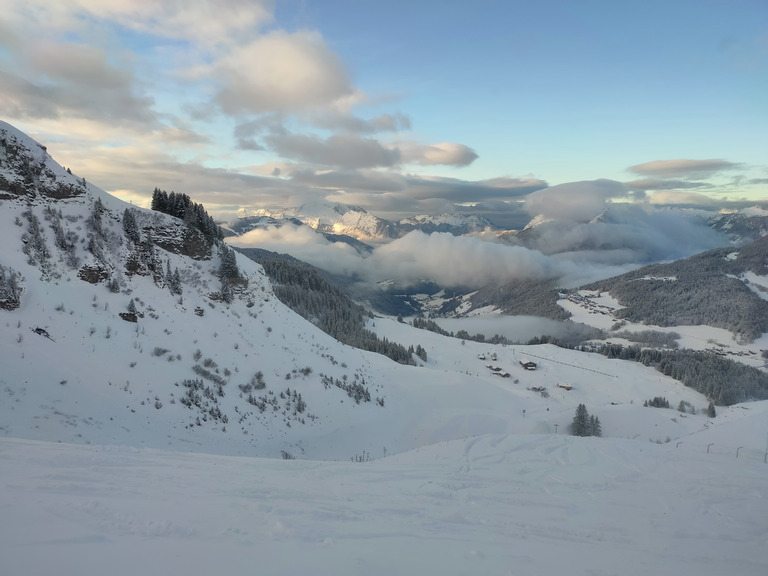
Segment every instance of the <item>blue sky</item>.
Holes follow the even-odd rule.
[[[527,195],[543,187],[607,178],[620,183],[610,201],[700,206],[712,209],[768,200],[768,4],[763,0],[574,1],[502,2],[338,0],[135,3],[124,0],[32,0],[26,3],[0,1],[0,117],[47,144],[55,159],[111,192],[141,205],[155,186],[186,193],[220,214],[297,204],[316,198],[355,204],[387,217],[476,207],[477,211],[516,211]]]

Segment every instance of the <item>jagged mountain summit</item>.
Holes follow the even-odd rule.
[[[442,232],[446,232],[455,235],[463,235],[481,232],[487,230],[495,230],[495,226],[485,217],[474,215],[440,214],[441,215],[421,215],[397,221],[397,227],[402,236],[412,230],[419,230],[425,233]]]
[[[375,242],[386,241],[397,237],[397,232],[391,223],[375,216],[360,207],[348,206],[336,203],[327,203],[318,201],[291,208],[271,209],[264,208],[242,214],[237,220],[227,226],[240,235],[257,226],[263,227],[268,225],[279,226],[285,223],[304,224],[320,233],[341,236],[347,236],[363,242]]]

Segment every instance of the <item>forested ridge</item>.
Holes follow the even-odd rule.
[[[546,317],[555,320],[567,320],[571,314],[557,303],[559,292],[552,281],[517,280],[501,286],[491,286],[482,288],[471,296],[472,309],[493,306],[504,314]]]
[[[616,316],[630,321],[663,326],[708,325],[729,330],[745,341],[751,341],[768,331],[768,302],[753,291],[739,276],[749,272],[762,276],[768,275],[768,236],[738,248],[724,248],[712,250],[690,258],[669,263],[649,265],[629,273],[583,286],[584,289],[609,292],[624,308],[616,312]]]
[[[325,332],[342,343],[365,350],[380,353],[402,364],[415,364],[413,347],[406,348],[385,338],[381,339],[373,332],[365,328],[366,321],[369,316],[364,307],[355,303],[337,287],[321,276],[320,272],[313,267],[294,258],[267,252],[263,250],[241,249],[240,252],[262,265],[266,273],[272,282],[275,295],[286,305]]]

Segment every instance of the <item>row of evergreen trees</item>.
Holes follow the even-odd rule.
[[[465,330],[460,330],[455,333],[446,330],[442,328],[433,320],[421,318],[414,318],[410,323],[413,327],[430,331],[444,336],[453,337],[463,340],[468,340],[482,343],[507,345],[513,343],[507,337],[497,334],[487,339],[483,333],[478,333],[473,335]],[[403,322],[402,316],[398,314],[398,321]]]
[[[153,192],[151,206],[152,210],[158,211],[181,219],[188,225],[200,231],[206,239],[209,245],[213,245],[215,241],[223,239],[223,233],[221,229],[208,214],[202,204],[198,204],[191,201],[190,197],[183,193],[167,192],[156,187]]]
[[[623,346],[616,344],[606,344],[595,350],[606,357],[637,361],[677,380],[708,397],[717,405],[730,405],[747,401],[768,399],[768,375],[758,369],[722,356],[708,352],[685,349],[675,350],[658,350],[643,348],[636,346]]]
[[[596,347],[574,346],[565,344],[556,338],[548,336],[541,336],[528,341],[528,344],[548,343],[565,348],[598,353],[610,358],[639,362],[677,380],[708,397],[714,404],[727,406],[743,402],[768,399],[768,374],[756,368],[714,353],[687,349],[663,350],[609,343]]]

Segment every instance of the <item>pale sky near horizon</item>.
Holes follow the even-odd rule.
[[[0,0],[0,117],[44,143],[57,161],[121,198],[145,205],[154,187],[186,193],[215,213],[299,204],[315,198],[357,205],[384,216],[449,211],[462,204],[493,211],[516,210],[520,200],[541,187],[605,178],[621,182],[611,200],[714,208],[768,201],[768,0],[490,1],[313,0],[229,1],[30,0],[24,3]]]

